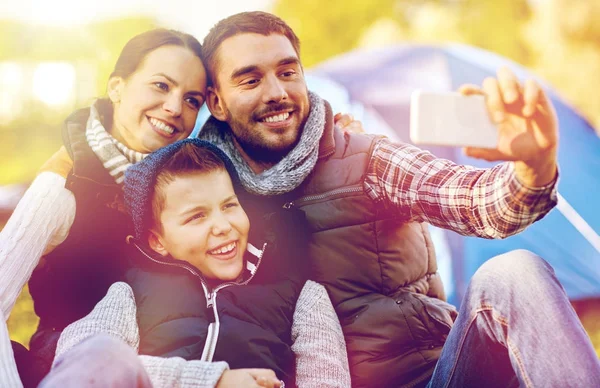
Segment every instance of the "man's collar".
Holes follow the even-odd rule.
[[[334,127],[334,123],[332,109],[329,103],[324,100],[325,110],[326,110],[325,117],[325,125],[323,133],[319,143],[319,152],[318,159],[324,158],[329,156],[335,152]]]

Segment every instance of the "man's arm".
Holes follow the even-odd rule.
[[[376,201],[384,201],[394,206],[398,211],[400,217],[415,221],[424,222],[465,235],[489,238],[504,238],[519,232],[543,216],[556,205],[556,179],[543,187],[534,188],[523,185],[517,177],[513,163],[502,163],[490,169],[479,169],[468,166],[460,166],[448,160],[436,158],[430,153],[406,144],[395,144],[383,139],[376,147],[365,182],[365,188],[369,196]]]
[[[467,166],[459,166],[450,161],[436,158],[429,153],[405,144],[393,144],[384,140],[376,146],[365,182],[365,189],[372,199],[390,204],[397,208],[400,216],[409,220],[422,221],[463,234],[489,238],[503,238],[519,232],[542,217],[557,204],[556,186],[557,178],[556,154],[558,139],[558,126],[553,106],[541,88],[531,79],[522,86],[509,69],[504,68],[499,70],[497,79],[489,78],[484,81],[483,89],[468,84],[459,90],[465,95],[482,94],[486,96],[486,104],[490,117],[496,122],[499,132],[498,147],[494,149],[472,148],[465,149],[466,155],[491,161],[503,160],[508,162],[489,169],[477,169]]]
[[[292,329],[293,350],[296,356],[296,382],[299,388],[318,387],[351,387],[346,345],[340,323],[325,289],[322,285],[308,280],[302,290],[296,305],[296,309],[294,313]]]

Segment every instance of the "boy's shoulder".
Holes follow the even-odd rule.
[[[132,265],[126,272],[125,281],[129,284],[133,291],[137,308],[137,319],[142,333],[160,324],[186,317],[197,316],[201,313],[198,306],[206,306],[206,300],[201,285],[192,278],[184,273],[167,268],[160,268],[149,266],[140,266]]]
[[[205,298],[199,281],[194,275],[184,268],[161,263],[148,252],[137,247],[133,246],[128,257],[127,269],[125,272],[125,281],[132,287],[138,306],[144,303],[158,304],[160,305],[169,304],[171,300],[175,299],[182,295],[190,296],[199,292],[199,297]]]

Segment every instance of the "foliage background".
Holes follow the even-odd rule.
[[[596,127],[600,127],[600,99],[597,95],[600,84],[600,15],[600,0],[580,0],[363,0],[275,0],[270,10],[285,19],[298,34],[302,43],[302,61],[307,68],[335,55],[360,47],[382,45],[408,41],[429,43],[462,42],[496,52],[530,68],[560,91],[564,98],[579,109]],[[0,18],[0,61],[88,61],[96,70],[96,95],[103,94],[107,78],[123,45],[133,35],[159,25],[153,17],[128,17],[76,27],[49,27],[4,20]],[[90,104],[92,95],[66,106],[51,108],[35,100],[27,101],[22,114],[9,122],[0,122],[0,185],[31,181],[39,167],[61,144],[60,123],[73,109]],[[9,328],[12,338],[26,344],[37,323],[26,289],[19,299],[9,320]],[[598,301],[578,301],[575,306],[600,355],[600,305]]]

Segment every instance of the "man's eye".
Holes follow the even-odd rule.
[[[169,90],[169,86],[166,83],[162,82],[155,82],[154,85],[158,88],[164,91],[168,91]]]
[[[201,103],[197,98],[191,97],[189,97],[184,100],[191,105],[196,109],[199,109],[201,105]]]
[[[243,83],[246,85],[254,85],[258,83],[260,81],[257,79],[251,79]]]
[[[283,73],[282,72],[282,76],[286,77],[290,77],[296,74],[296,72],[294,71],[287,71]]]

